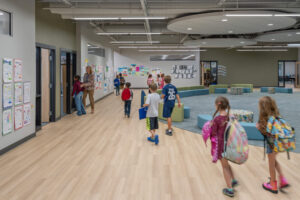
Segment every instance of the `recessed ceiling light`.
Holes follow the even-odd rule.
[[[141,52],[194,52],[207,51],[206,49],[188,50],[183,49],[181,50],[172,50],[163,49],[159,50],[138,50]]]
[[[300,32],[296,32],[297,35],[300,35]]]
[[[187,30],[191,31],[193,29],[190,27],[188,27]]]
[[[273,38],[270,40],[275,41],[275,39]]]
[[[272,26],[275,25],[271,23],[269,24],[268,25],[268,26]]]
[[[289,13],[287,14],[276,14],[273,16],[280,17],[299,17],[300,15],[299,13]]]
[[[4,15],[4,13],[0,12],[0,16]]]
[[[288,44],[289,47],[300,47],[300,44],[294,43],[292,44]]]
[[[239,43],[243,44],[246,42],[242,41]]]
[[[149,44],[156,43],[160,43],[160,41],[113,41],[109,43],[114,44]]]
[[[233,33],[233,31],[231,30],[229,31],[227,32],[229,33]]]
[[[150,33],[140,32],[142,33],[138,32],[101,32],[99,33],[95,33],[98,35],[159,35],[163,33],[160,32],[156,32]]]
[[[157,20],[166,19],[166,17],[75,17],[72,19],[77,20]]]
[[[229,20],[225,18],[220,21],[224,22],[227,22]]]

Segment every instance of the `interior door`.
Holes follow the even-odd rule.
[[[42,125],[42,121],[41,116],[42,115],[41,108],[41,73],[41,49],[40,47],[36,47],[36,131],[40,130]]]
[[[41,84],[42,88],[41,93],[42,101],[41,105],[42,117],[42,122],[45,123],[49,122],[50,118],[50,50],[41,48]]]
[[[295,86],[296,88],[300,88],[300,62],[296,62],[295,78]]]
[[[62,67],[62,77],[63,81],[62,79],[63,87],[63,111],[65,115],[67,112],[67,68],[66,64],[63,64]]]

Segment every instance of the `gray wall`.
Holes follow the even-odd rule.
[[[200,74],[199,70],[200,56],[200,52],[187,53],[173,52],[165,52],[167,53],[156,52],[146,53],[142,52],[142,53],[135,50],[126,50],[128,49],[120,51],[122,53],[116,52],[114,54],[115,71],[117,72],[118,68],[124,66],[129,66],[132,64],[143,65],[151,69],[160,68],[161,72],[167,75],[172,75],[172,83],[178,87],[191,86],[195,86],[200,85]],[[194,65],[197,70],[195,74],[195,78],[191,79],[175,79],[171,73],[172,71],[173,65],[184,65],[182,64]],[[172,55],[170,54],[181,55],[186,55],[195,54],[195,61],[150,61],[150,56],[157,55],[165,55],[163,54]],[[125,77],[126,81],[131,82],[133,88],[147,88],[147,76],[133,76],[129,75],[128,77]]]
[[[19,130],[9,134],[5,136],[0,135],[0,150],[34,133],[35,131],[35,93],[36,84],[35,80],[36,75],[35,48],[35,0],[1,0],[0,8],[7,11],[12,12],[13,16],[13,36],[5,36],[0,34],[0,55],[1,63],[0,76],[2,80],[2,59],[5,58],[20,58],[23,62],[23,82],[27,81],[31,81],[31,103],[32,107],[31,118],[32,123],[29,125]],[[1,121],[0,125],[1,133],[2,133],[2,97],[0,99],[0,117]],[[0,81],[1,95],[2,96],[2,81]]]
[[[201,60],[214,60],[218,61],[218,65],[222,65],[227,67],[227,76],[225,77],[219,76],[219,84],[249,83],[254,84],[254,86],[278,86],[278,60],[298,60],[298,49],[289,49],[288,52],[237,52],[236,50],[218,49],[208,49],[208,52],[201,52]]]
[[[56,47],[56,118],[60,117],[60,76],[61,72],[60,65],[60,48],[76,51],[76,24],[69,20],[63,20],[60,15],[50,13],[50,11],[42,9],[42,4],[38,2],[36,4],[36,42],[39,43],[45,44]]]

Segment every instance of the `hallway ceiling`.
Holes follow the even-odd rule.
[[[121,43],[124,41],[148,41],[148,46],[152,46],[151,41],[159,42],[160,46],[179,46],[185,43],[194,46],[200,41],[204,39],[217,39],[221,38],[223,40],[216,40],[211,47],[230,46],[230,39],[251,40],[255,40],[255,38],[264,38],[264,35],[276,34],[286,30],[291,31],[300,27],[300,0],[40,0],[37,2],[42,2],[44,9],[49,9],[52,13],[61,15],[62,19],[72,19],[79,23],[85,23],[89,25],[95,34],[99,33],[98,37],[106,45],[116,47],[132,45],[136,46],[137,42],[130,44]],[[248,16],[228,17],[225,15],[230,13],[255,14],[270,14],[273,16]],[[285,45],[290,41],[292,36],[285,40],[283,35],[280,39],[281,45]],[[274,14],[299,14],[296,16],[274,16]],[[264,45],[266,40],[262,39],[257,39],[259,45]],[[292,42],[300,42],[299,37],[295,37]],[[267,40],[266,45],[270,46],[274,42]],[[217,41],[223,41],[219,45]],[[274,44],[279,45],[277,40]],[[227,38],[229,42],[224,42]]]

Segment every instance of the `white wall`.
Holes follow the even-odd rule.
[[[109,84],[108,90],[106,93],[104,90],[104,81],[102,89],[95,90],[95,92],[94,97],[95,101],[100,99],[108,94],[112,93],[113,91],[113,83],[114,67],[113,50],[110,48],[102,46],[102,45],[94,31],[90,26],[84,23],[78,23],[77,28],[77,45],[78,51],[77,51],[79,54],[77,62],[77,71],[81,74],[82,78],[85,72],[85,66],[90,65],[95,64],[93,65],[110,66],[110,71],[109,78],[107,81],[108,86]],[[88,54],[88,44],[96,45],[102,48],[105,48],[105,57],[96,56],[94,55]],[[87,97],[87,104],[89,104],[89,100]],[[87,63],[85,62],[88,61]]]
[[[118,67],[129,66],[132,64],[143,65],[151,69],[160,68],[161,72],[167,75],[172,75],[172,83],[178,87],[189,86],[195,86],[200,85],[200,74],[199,70],[200,56],[200,52],[193,53],[196,57],[195,61],[150,61],[150,55],[164,55],[164,53],[143,53],[133,50],[124,50],[120,53],[118,52],[114,52],[114,56],[115,70],[117,73]],[[195,66],[197,70],[195,78],[191,79],[175,79],[171,72],[173,65],[180,65],[182,64],[191,65]],[[126,81],[131,82],[133,88],[146,88],[147,86],[146,81],[148,76],[129,76],[124,78]],[[177,55],[182,53],[172,53]],[[185,53],[185,54],[190,55],[190,53]],[[166,53],[169,54],[171,53]]]
[[[27,81],[31,81],[31,103],[32,107],[31,118],[31,124],[17,131],[13,131],[13,132],[5,136],[0,135],[0,150],[1,150],[10,145],[17,142],[22,139],[34,133],[35,133],[35,98],[36,90],[35,92],[36,84],[36,66],[35,57],[36,59],[35,50],[35,0],[1,0],[0,8],[9,12],[13,13],[13,20],[12,24],[13,36],[6,36],[0,34],[0,57],[1,63],[0,76],[2,80],[2,59],[5,58],[17,58],[23,60],[23,82]],[[0,99],[0,118],[1,120],[0,127],[2,133],[2,98]],[[0,91],[2,96],[2,81],[0,81]]]

